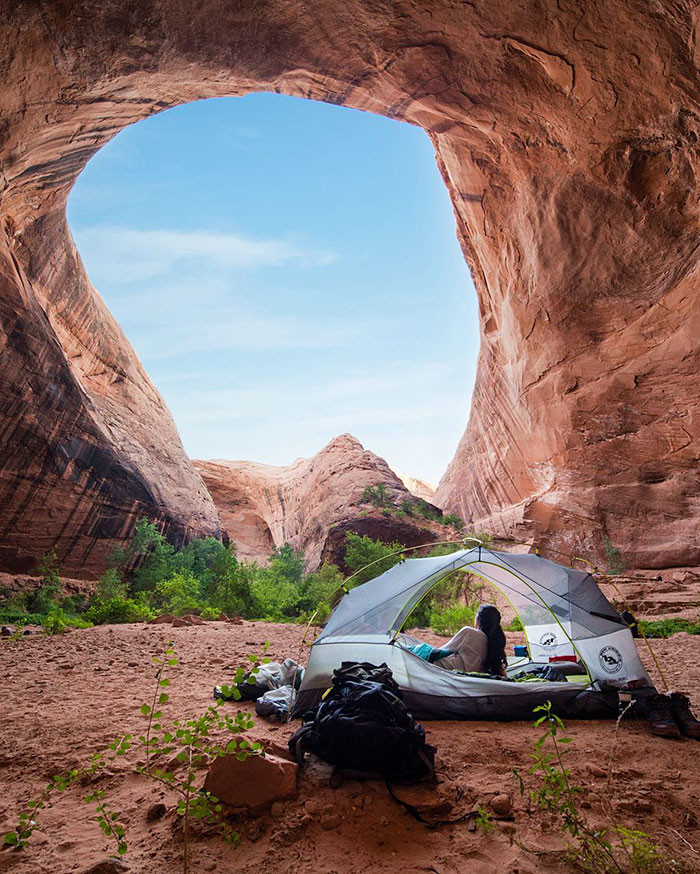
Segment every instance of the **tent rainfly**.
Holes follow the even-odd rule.
[[[481,546],[438,557],[405,559],[380,576],[349,591],[343,597],[313,645],[295,708],[296,716],[315,705],[331,682],[333,671],[346,661],[387,663],[402,690],[408,707],[418,719],[529,719],[536,706],[550,699],[559,714],[570,717],[615,717],[618,712],[618,690],[631,684],[641,699],[656,691],[640,660],[630,630],[588,572],[567,568],[535,554],[498,553]],[[411,612],[443,578],[460,569],[469,572],[499,590],[519,615],[527,637],[529,656],[523,663],[549,663],[552,657],[563,656],[580,663],[579,677],[569,677],[567,682],[518,682],[451,671],[420,658],[407,648],[412,641],[401,632]],[[509,669],[513,674],[525,664]]]

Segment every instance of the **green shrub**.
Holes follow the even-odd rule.
[[[385,508],[390,506],[391,502],[387,490],[386,484],[382,483],[375,486],[368,486],[364,489],[360,503],[369,503],[378,508]]]
[[[446,543],[444,544],[440,544],[433,546],[427,554],[430,557],[435,557],[448,555],[461,550],[465,547],[458,543],[452,544]]]
[[[343,575],[335,565],[325,562],[318,571],[305,577],[300,587],[299,598],[299,607],[304,618],[310,618],[312,614],[316,613],[315,622],[319,624],[325,621],[342,593],[341,587],[344,581]]]
[[[158,582],[168,577],[174,571],[173,558],[176,551],[154,524],[145,519],[141,519],[137,523],[133,537],[125,556],[124,561],[125,565],[136,563],[137,567],[132,576],[132,589],[136,592],[153,592]]]
[[[519,616],[515,616],[507,626],[505,630],[512,632],[524,632],[524,627],[521,620]]]
[[[222,611],[219,610],[213,607],[205,607],[201,609],[199,616],[203,619],[210,621],[218,620],[220,616]]]
[[[216,608],[230,616],[240,616],[244,618],[255,618],[261,614],[261,609],[253,590],[253,584],[259,568],[256,563],[237,562],[234,556],[234,561],[226,570],[216,577],[215,584],[210,600]]]
[[[60,566],[55,548],[53,548],[42,555],[37,566],[37,573],[41,578],[42,585],[47,586],[56,586],[60,591]]]
[[[58,597],[60,594],[60,585],[56,583],[48,583],[41,586],[33,592],[29,593],[26,600],[28,613],[46,614],[58,608]]]
[[[43,614],[31,614],[24,611],[20,611],[9,608],[7,609],[0,609],[0,624],[4,624],[25,625],[29,624],[34,625],[41,625],[45,617]]]
[[[252,593],[258,608],[257,618],[273,621],[284,621],[297,617],[299,613],[299,591],[296,585],[283,575],[265,568],[259,568],[252,582]]]
[[[445,607],[436,607],[431,610],[430,617],[430,627],[437,634],[447,636],[452,636],[462,627],[468,625],[473,625],[475,616],[479,605],[475,603],[463,605],[456,605]]]
[[[486,532],[472,529],[466,536],[479,541],[481,545],[487,548],[491,547],[494,539],[492,535]],[[473,543],[468,543],[469,548],[477,544]]]
[[[396,542],[384,543],[349,531],[346,536],[346,547],[344,561],[351,573],[360,572],[350,581],[353,587],[358,585],[381,574],[400,561],[400,552],[405,549],[404,545]],[[375,562],[371,567],[364,569],[366,565]],[[378,561],[384,557],[386,561]]]
[[[667,638],[679,632],[686,632],[692,635],[700,635],[700,619],[694,621],[675,618],[666,618],[664,619],[651,621],[643,620],[638,620],[638,625],[642,633],[649,638]]]
[[[115,624],[147,621],[154,617],[154,612],[143,602],[121,596],[116,596],[108,599],[94,599],[84,615],[86,619],[95,624]]]
[[[45,616],[42,622],[42,627],[45,634],[50,636],[64,633],[68,627],[61,613],[57,611],[49,613]]]
[[[610,575],[620,575],[624,573],[627,568],[626,564],[623,559],[620,550],[611,543],[610,539],[606,537],[604,543],[604,549],[607,567],[607,573]]]
[[[117,568],[112,567],[107,569],[97,582],[95,589],[95,595],[99,598],[105,600],[117,597],[126,597],[127,593],[127,584],[123,581],[120,573]]]
[[[440,522],[442,519],[442,515],[441,511],[426,501],[420,498],[414,498],[414,510],[415,514],[430,520]]]
[[[196,576],[190,571],[175,571],[168,578],[158,581],[155,586],[154,600],[157,607],[164,611],[180,615],[199,611],[202,606],[200,582]]]
[[[75,616],[81,613],[85,610],[87,597],[84,593],[75,593],[77,594],[67,596],[61,599],[60,608],[69,615]]]
[[[443,525],[452,527],[459,531],[463,531],[465,524],[461,518],[455,514],[444,514],[438,521]]]
[[[62,634],[69,628],[86,628],[91,627],[92,623],[79,617],[69,615],[60,609],[54,609],[43,618],[42,625],[45,634],[50,635]]]

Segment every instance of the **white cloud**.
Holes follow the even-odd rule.
[[[233,269],[246,269],[276,267],[291,263],[301,267],[319,267],[332,263],[336,257],[333,252],[303,247],[286,239],[255,239],[237,234],[206,231],[144,230],[104,225],[74,230],[76,243],[97,283],[108,282],[132,282],[166,274],[186,261],[201,259],[205,267],[211,265]]]

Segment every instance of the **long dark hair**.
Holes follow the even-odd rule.
[[[477,611],[476,618],[480,629],[487,637],[487,651],[484,664],[485,672],[496,676],[502,674],[502,670],[507,664],[505,649],[506,641],[505,635],[501,627],[501,614],[495,606],[490,604],[482,604]]]

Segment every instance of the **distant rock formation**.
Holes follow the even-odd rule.
[[[424,480],[412,477],[397,470],[392,468],[393,471],[398,477],[411,494],[421,499],[432,503],[434,499],[437,487]]]
[[[367,486],[385,485],[388,506],[400,507],[402,501],[411,500],[412,495],[384,460],[368,450],[352,435],[344,434],[333,440],[312,458],[299,459],[287,466],[274,466],[245,461],[193,461],[214,499],[224,530],[237,545],[239,557],[264,561],[274,546],[280,546],[286,541],[305,552],[308,569],[313,570],[325,559],[343,565],[346,532],[351,531],[385,541],[394,540],[410,546],[447,538],[451,532],[424,519],[399,515],[389,507],[382,509],[362,500]]]

